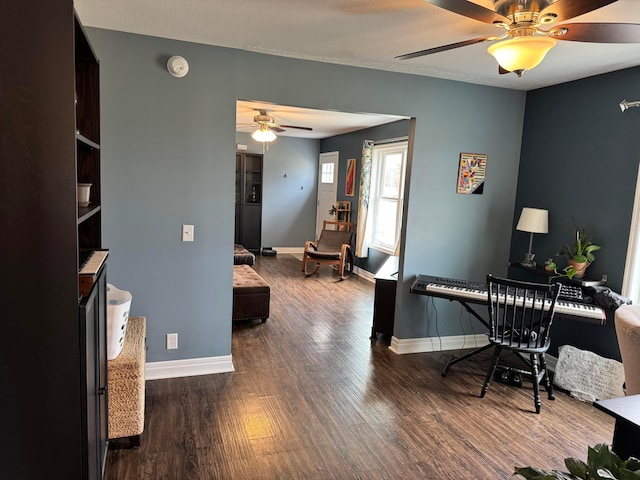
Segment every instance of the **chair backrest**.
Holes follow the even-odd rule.
[[[323,230],[333,230],[348,231],[353,232],[354,226],[352,222],[335,221],[331,221],[325,220],[323,223]]]
[[[327,230],[323,229],[317,244],[317,252],[340,252],[343,244],[351,245],[351,239],[354,232],[339,230]]]
[[[517,281],[509,279],[499,278],[489,274],[487,278],[490,323],[489,338],[493,342],[514,347],[529,349],[540,349],[548,347],[547,342],[554,316],[555,304],[561,288],[559,283],[551,285]]]
[[[626,387],[626,394],[631,395],[640,394],[640,305],[623,305],[616,310],[614,318],[615,328],[620,350],[625,377]]]

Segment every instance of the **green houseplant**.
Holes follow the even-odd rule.
[[[565,255],[568,259],[568,268],[572,266],[575,272],[569,271],[574,274],[570,276],[568,271],[564,273],[571,278],[575,276],[579,278],[583,276],[586,269],[595,259],[593,252],[600,250],[601,246],[594,244],[587,235],[585,229],[580,229],[574,220],[573,238],[573,242],[566,244],[559,249],[557,255]]]
[[[633,457],[623,461],[605,444],[599,444],[594,447],[589,447],[588,452],[587,463],[575,458],[565,458],[565,465],[569,472],[562,472],[555,470],[548,471],[530,467],[521,467],[515,469],[514,475],[519,475],[528,480],[599,480],[603,479],[614,480],[640,480],[640,460]]]

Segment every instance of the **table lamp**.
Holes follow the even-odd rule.
[[[535,256],[532,252],[532,242],[534,233],[548,233],[548,211],[543,209],[523,207],[516,229],[516,230],[530,233],[529,248],[524,260],[521,264],[526,267],[533,268],[537,265],[534,260]]]

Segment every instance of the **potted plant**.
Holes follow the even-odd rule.
[[[337,210],[337,209],[336,205],[332,205],[331,209],[328,212],[330,216],[334,216],[336,214]]]
[[[555,261],[551,258],[548,259],[548,260],[544,262],[545,268],[544,266],[545,271],[550,272],[555,272],[557,268],[557,265]]]
[[[568,261],[569,267],[573,267],[575,270],[574,276],[580,278],[583,276],[586,269],[595,259],[593,252],[601,249],[601,246],[594,244],[587,235],[585,229],[580,229],[574,220],[573,239],[573,243],[562,246],[556,255],[563,255],[568,257]]]
[[[565,458],[565,465],[570,472],[561,472],[556,470],[548,471],[530,467],[515,468],[514,475],[519,475],[528,480],[575,480],[579,479],[586,480],[608,479],[613,480],[640,480],[640,462],[637,458],[631,457],[624,461],[608,448],[607,444],[599,444],[592,448],[588,447],[587,463],[575,458]]]

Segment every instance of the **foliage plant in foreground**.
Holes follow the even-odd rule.
[[[587,464],[575,458],[566,458],[564,463],[569,472],[562,472],[554,470],[549,471],[537,469],[532,467],[521,467],[515,469],[514,475],[520,475],[528,480],[640,480],[640,460],[633,457],[623,461],[605,444],[599,444],[594,447],[589,447],[588,451]]]

